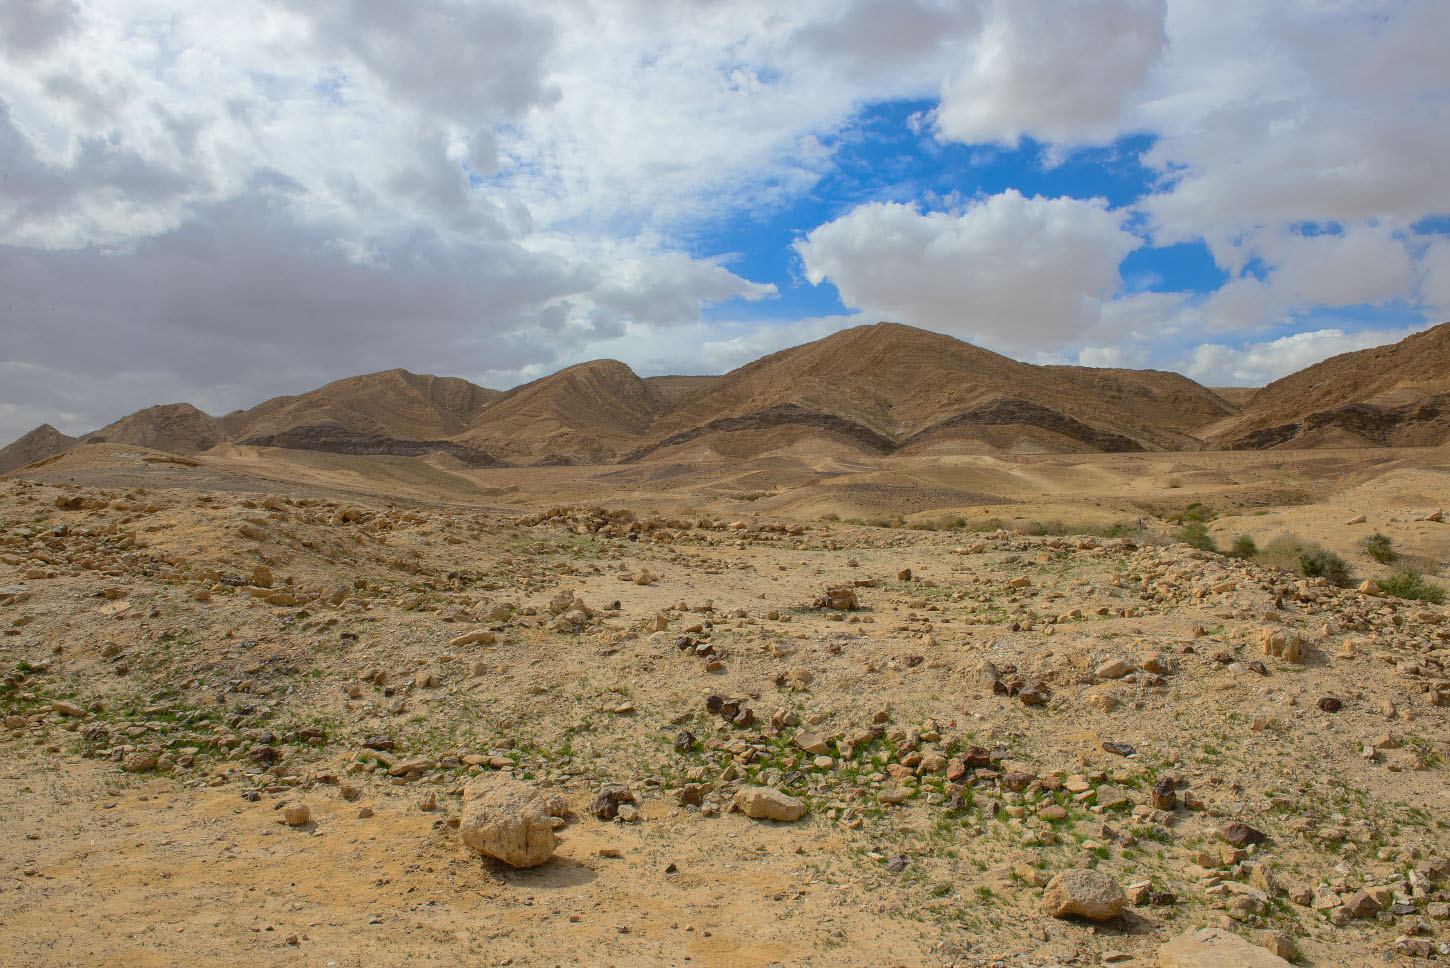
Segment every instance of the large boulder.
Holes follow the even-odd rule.
[[[1076,916],[1103,922],[1119,915],[1127,904],[1126,893],[1117,880],[1101,872],[1090,869],[1074,869],[1059,873],[1050,880],[1045,889],[1043,902],[1046,913],[1057,918]]]
[[[538,866],[549,860],[557,845],[547,800],[532,787],[504,774],[483,774],[470,781],[465,788],[463,809],[459,828],[462,841],[474,850],[513,866],[522,868]]]
[[[806,803],[770,787],[747,787],[739,791],[734,800],[734,806],[748,817],[755,819],[767,819],[786,822],[798,820],[807,812]]]
[[[1289,962],[1264,948],[1256,946],[1232,932],[1216,928],[1202,928],[1173,938],[1159,949],[1156,963],[1159,968],[1288,968]]]

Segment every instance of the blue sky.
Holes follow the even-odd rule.
[[[777,285],[779,298],[755,304],[739,300],[709,308],[706,315],[718,319],[804,317],[847,313],[833,284],[811,285],[804,278],[790,244],[814,227],[845,214],[859,204],[873,201],[922,202],[933,207],[948,207],[953,199],[987,196],[1009,189],[1047,197],[1103,198],[1114,208],[1128,207],[1148,193],[1156,174],[1139,163],[1140,155],[1154,144],[1151,135],[1129,135],[1105,147],[1080,150],[1063,159],[1051,158],[1050,148],[1027,138],[1018,146],[942,144],[919,125],[937,104],[929,99],[914,99],[867,106],[832,143],[831,170],[812,190],[771,209],[739,211],[698,226],[690,239],[690,251],[699,258],[724,253],[739,254],[728,265],[748,279]],[[1211,292],[1228,279],[1202,241],[1136,249],[1121,264],[1125,285],[1134,290]]]
[[[722,372],[778,349],[882,318],[922,326],[1029,361],[1174,369],[1209,385],[1260,385],[1333,354],[1383,344],[1450,318],[1450,163],[1450,4],[1437,0],[801,0],[786,7],[764,0],[661,9],[646,0],[440,0],[424,5],[268,0],[12,0],[0,6],[0,438],[11,439],[43,421],[80,434],[149,404],[186,400],[216,414],[346,376],[400,366],[506,388],[585,359],[620,358],[642,374]]]

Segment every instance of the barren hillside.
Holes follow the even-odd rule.
[[[1445,323],[1394,344],[1336,356],[1271,383],[1252,398],[1239,418],[1215,430],[1213,444],[1236,449],[1259,449],[1283,446],[1433,446],[1450,441],[1450,323]]]
[[[569,367],[549,376],[509,391],[483,409],[474,424],[456,439],[518,463],[608,463],[639,439],[669,406],[668,396],[654,385],[638,377],[626,364],[611,360],[598,360]]]
[[[332,424],[356,433],[414,440],[434,439],[451,436],[470,424],[486,404],[500,396],[500,391],[487,389],[460,379],[414,374],[401,368],[339,380],[300,396],[276,397],[249,410],[230,413],[221,422],[238,441],[308,426]]]
[[[83,436],[87,442],[131,444],[179,454],[192,454],[207,450],[227,440],[226,431],[218,420],[186,402],[147,408],[127,416],[99,430]]]
[[[1177,374],[1028,365],[945,336],[897,324],[880,324],[852,329],[763,358],[730,373],[685,398],[653,428],[650,442],[635,455],[745,434],[758,438],[755,453],[807,435],[849,442],[865,452],[929,452],[945,447],[957,452],[1006,450],[1071,451],[1124,451],[1197,447],[1190,428],[1233,413],[1232,407],[1210,391]]]
[[[4,473],[63,452],[76,444],[78,439],[66,435],[57,430],[49,424],[43,424],[0,450],[0,473]]]

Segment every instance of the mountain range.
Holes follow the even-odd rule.
[[[721,376],[638,376],[626,364],[608,359],[579,364],[504,392],[456,378],[420,375],[397,369],[343,379],[301,395],[277,398],[216,418],[185,402],[149,407],[91,433],[72,438],[44,424],[0,451],[0,474],[86,443],[124,443],[188,456],[226,445],[285,448],[365,455],[430,456],[468,467],[726,460],[806,448],[860,455],[1149,451],[1439,445],[1450,442],[1450,322],[1416,334],[1399,343],[1333,357],[1260,388],[1208,388],[1174,372],[1026,364],[943,335],[891,322],[850,329],[764,357]]]

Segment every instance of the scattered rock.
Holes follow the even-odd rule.
[[[588,808],[591,814],[603,820],[613,820],[619,817],[621,806],[628,804],[634,804],[633,794],[625,786],[614,784],[602,786]]]
[[[830,751],[829,745],[820,737],[813,733],[806,731],[801,731],[796,734],[794,738],[795,745],[814,756],[828,755]]]
[[[741,789],[736,795],[733,802],[733,807],[753,819],[766,819],[784,822],[791,822],[801,819],[807,812],[807,806],[804,802],[772,788],[754,786]]]
[[[1095,670],[1095,675],[1102,679],[1120,679],[1134,670],[1133,664],[1125,658],[1118,657],[1107,661],[1099,665]]]
[[[850,587],[828,588],[824,594],[817,599],[816,605],[820,608],[841,611],[853,610],[859,608],[859,601],[855,589]]]
[[[461,840],[471,848],[514,867],[524,868],[538,866],[551,858],[557,844],[547,800],[532,787],[502,773],[485,773],[473,779],[465,786],[463,808],[459,828]]]
[[[1103,921],[1118,916],[1127,904],[1126,892],[1118,881],[1106,874],[1093,869],[1075,869],[1058,873],[1047,883],[1042,904],[1046,913],[1055,918],[1078,916],[1097,921]]]
[[[1253,944],[1236,934],[1219,928],[1204,928],[1177,936],[1158,948],[1156,965],[1160,968],[1286,968],[1289,963],[1281,957]]]
[[[136,752],[126,755],[121,763],[124,771],[131,773],[145,772],[157,768],[157,755],[147,752]]]
[[[1267,839],[1267,835],[1262,831],[1242,822],[1234,821],[1224,826],[1219,832],[1222,839],[1235,847],[1243,847],[1253,844],[1263,844]]]

